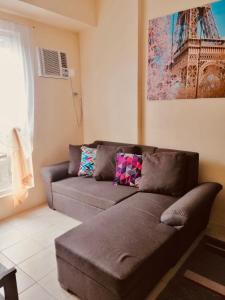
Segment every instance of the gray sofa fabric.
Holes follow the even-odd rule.
[[[185,193],[181,198],[153,193],[139,192],[137,188],[126,186],[115,186],[109,181],[97,181],[93,178],[73,177],[68,176],[68,162],[58,164],[44,168],[42,173],[44,178],[49,206],[77,219],[85,222],[55,240],[59,283],[66,289],[78,295],[81,299],[96,300],[143,300],[160,278],[172,267],[194,240],[207,225],[212,204],[215,197],[222,187],[215,183],[207,183],[198,185],[198,171],[199,157],[198,153],[167,149],[160,149],[155,147],[103,141],[96,141],[92,145],[135,146],[136,153],[167,151],[174,151],[184,153],[187,157],[187,175],[185,179]]]
[[[80,182],[78,188],[78,194],[75,196],[69,186],[71,182],[69,176],[68,171],[69,161],[64,163],[56,164],[57,165],[48,166],[43,168],[42,173],[44,180],[48,201],[49,207],[60,211],[68,214],[68,207],[62,203],[66,197],[72,200],[80,201],[79,205],[80,209],[76,209],[69,211],[69,215],[82,221],[84,220],[83,215],[83,211],[87,208],[86,204],[90,203],[90,214],[93,210],[93,216],[95,216],[97,211],[92,208],[95,207],[99,209],[104,209],[108,208],[112,205],[117,203],[129,196],[129,194],[120,199],[117,196],[111,200],[108,196],[104,195],[107,201],[102,199],[101,195],[92,195],[92,189],[86,194],[91,194],[84,197],[76,197],[80,192],[84,194],[83,192],[88,185],[84,188],[80,191]],[[188,168],[187,183],[186,190],[188,191],[198,184],[198,165],[199,157],[198,153],[186,151],[180,151],[181,152],[186,154],[188,158]],[[180,150],[164,149],[158,148],[153,146],[139,145],[130,144],[105,141],[96,141],[90,145],[93,147],[100,145],[123,147],[132,147],[138,155],[145,152],[152,153],[163,151],[173,151],[178,152]],[[60,181],[64,179],[63,184],[65,184],[64,189],[60,183]],[[54,184],[54,189],[58,189],[54,193],[52,189]],[[63,189],[66,190],[66,193],[61,193]],[[106,183],[102,180],[101,184],[103,185]],[[66,211],[62,210],[66,207]],[[53,183],[58,182],[56,185]],[[81,200],[85,198],[85,201]],[[131,187],[126,187],[129,189]],[[60,198],[61,194],[63,196]],[[92,203],[92,198],[94,200]],[[96,200],[98,203],[97,205]]]
[[[142,154],[143,152],[154,153],[156,151],[157,147],[145,145],[123,143],[107,141],[99,141],[101,140],[94,142],[100,145],[117,146],[123,146],[134,147],[133,152],[134,153],[138,154]]]
[[[187,176],[187,165],[186,154],[179,152],[173,152],[159,152],[151,154],[147,153],[144,153],[143,158],[141,174],[141,178],[139,184],[139,190],[145,192],[150,192],[154,193],[170,195],[175,196],[180,196],[184,194],[186,190],[186,184],[185,180]]]
[[[66,233],[62,236],[56,239],[56,253],[57,257],[79,270],[106,288],[112,293],[120,297],[126,296],[132,288],[136,286],[144,279],[154,277],[158,272],[158,266],[165,263],[172,265],[174,262],[173,255],[174,240],[176,237],[176,230],[172,227],[160,223],[148,213],[143,210],[137,209],[128,205],[128,203],[121,202],[121,203],[103,212],[97,216]],[[83,295],[77,295],[87,299],[97,299],[93,297],[88,298]],[[62,279],[62,284],[66,285],[66,280]],[[71,290],[76,293],[73,289]]]
[[[123,203],[126,203],[128,207],[129,206],[149,214],[150,215],[157,219],[158,222],[160,222],[160,218],[162,213],[171,205],[175,202],[178,198],[170,196],[157,194],[141,192],[133,195],[130,197],[124,200]]]
[[[206,227],[212,203],[221,186],[208,186],[202,189],[210,191],[212,195],[208,198],[210,205],[204,205],[202,200],[197,207],[202,209],[191,218],[184,226],[179,229],[160,222],[160,217],[164,210],[169,208],[178,203],[179,199],[170,196],[142,193],[138,193],[130,197],[63,235],[55,240],[59,279],[63,287],[78,295],[81,299],[126,300],[130,299],[137,300],[144,299],[154,285],[168,269],[172,267],[202,230]],[[189,200],[192,204],[196,199],[196,192],[190,193]]]
[[[50,208],[53,208],[54,207],[53,203],[52,184],[53,182],[61,180],[66,178],[69,176],[68,171],[69,165],[69,161],[66,161],[61,163],[55,164],[48,166],[42,168],[42,174],[44,181],[45,188],[47,196],[48,204]]]
[[[88,190],[87,195],[83,197],[80,194],[84,195],[84,191],[89,188],[86,180],[85,185],[81,187],[83,181],[74,181],[74,187],[71,180],[65,180],[69,178],[68,170],[69,162],[65,162],[65,163],[44,167],[42,173],[44,180],[47,196],[49,207],[60,211],[67,214],[75,218],[82,221],[86,220],[83,213],[86,208],[87,210],[87,205],[90,205],[89,209],[90,215],[92,211],[94,217],[100,208],[100,210],[108,208],[133,194],[133,192],[129,194],[128,192],[123,198],[124,188],[121,197],[114,194],[115,186],[109,184],[108,189],[107,189],[104,181],[100,182],[103,187],[102,189],[104,195],[95,193],[94,196],[92,188]],[[198,153],[167,149],[162,149],[152,146],[130,144],[105,141],[96,141],[90,145],[95,148],[99,145],[122,147],[131,147],[139,154],[147,152],[150,153],[154,153],[160,151],[172,151],[184,153],[188,156],[188,172],[186,180],[187,182],[186,190],[188,191],[198,184],[198,160],[199,158]],[[69,200],[76,200],[76,202],[72,202],[74,209],[69,210],[67,205],[62,202],[66,199]],[[79,207],[81,209],[75,209],[75,207]],[[126,187],[132,190],[134,188]],[[53,192],[53,185],[55,190]],[[109,195],[113,196],[111,199]],[[77,197],[79,193],[79,199]],[[94,209],[96,206],[97,210]],[[77,193],[75,197],[75,193]]]
[[[205,210],[211,208],[214,199],[217,194],[222,188],[221,184],[215,183],[202,183],[187,193],[172,205],[167,208],[161,215],[161,222],[162,222],[168,225],[173,226],[179,227],[183,226],[193,218],[198,216],[200,219]]]
[[[119,151],[119,148],[116,146],[114,146],[98,145],[97,149],[96,160],[96,164],[94,174],[95,179],[99,181],[109,181],[107,180],[113,181],[115,173],[116,165],[116,158],[115,160],[116,155]]]
[[[57,210],[58,211],[63,213],[73,218],[75,217],[78,221],[84,222],[88,220],[93,217],[99,213],[103,211],[103,209],[98,208],[94,206],[66,196],[61,194],[55,193],[53,193],[54,202],[54,206]]]
[[[69,162],[68,173],[72,176],[77,176],[79,171],[80,164],[81,158],[81,146],[83,145],[69,145],[69,157],[70,161]]]
[[[106,209],[128,197],[136,193],[137,193],[138,189],[134,187],[122,186],[120,185],[114,186],[112,182],[108,181],[97,181],[93,178],[76,177],[72,177],[63,180],[57,181],[52,183],[52,189],[53,193],[64,195],[71,198],[98,208],[102,209]]]
[[[178,150],[172,149],[160,148],[156,148],[155,151],[156,153],[159,152],[178,151],[177,152],[185,153],[187,160],[187,168],[186,187],[186,192],[190,190],[195,187],[198,183],[199,169],[199,154],[195,152],[185,151]]]

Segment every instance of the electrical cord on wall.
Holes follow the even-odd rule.
[[[75,119],[77,127],[80,127],[81,125],[81,124],[83,117],[83,110],[82,99],[81,95],[78,94],[80,93],[74,92],[72,81],[71,75],[69,78],[71,91],[72,95],[72,102],[75,115]],[[75,99],[79,99],[80,101],[80,109],[78,112],[76,102],[77,100]]]

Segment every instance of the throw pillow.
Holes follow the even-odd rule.
[[[159,152],[152,154],[148,153],[144,153],[143,157],[142,170],[142,176],[139,185],[139,190],[145,192],[158,193],[170,195],[175,196],[182,196],[185,192],[187,170],[186,165],[186,156],[184,153],[176,152]]]
[[[133,154],[127,153],[118,153],[116,157],[116,172],[114,182],[115,184],[128,185],[133,186],[137,186],[141,176],[142,160],[142,155]]]
[[[118,151],[118,146],[98,145],[97,149],[96,160],[96,168],[95,166],[94,176],[97,181],[106,180],[113,180],[115,172],[116,162],[116,154]]]
[[[97,149],[84,146],[82,146],[81,149],[82,153],[81,154],[81,160],[79,169],[78,176],[84,176],[89,177],[93,176],[95,168],[96,160],[96,155]]]
[[[78,174],[79,169],[80,165],[81,157],[81,145],[69,145],[69,159],[70,157],[68,172],[71,176],[77,176]]]
[[[72,176],[78,176],[79,169],[80,165],[81,157],[81,147],[84,146],[91,148],[95,148],[96,146],[93,142],[92,144],[76,145],[69,145],[69,161],[68,174]]]

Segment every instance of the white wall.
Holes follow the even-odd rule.
[[[84,109],[84,136],[85,142],[90,142],[96,139],[101,139],[119,141],[136,142],[138,134],[137,123],[137,104],[138,82],[138,63],[137,59],[138,55],[138,1],[134,0],[103,0],[99,1],[98,22],[97,28],[84,31],[80,33],[81,54],[82,76],[82,90]]]

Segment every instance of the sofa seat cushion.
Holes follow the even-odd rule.
[[[160,221],[160,217],[161,215],[164,211],[178,200],[178,199],[179,198],[166,195],[149,193],[140,192],[136,194],[135,194],[128,198],[124,200],[124,203],[127,203],[128,206],[132,207],[145,212],[156,218],[159,223]]]
[[[97,216],[64,234],[55,240],[57,258],[64,261],[80,271],[84,274],[109,290],[115,295],[120,297],[127,294],[148,276],[150,282],[161,275],[174,263],[173,258],[175,253],[174,248],[177,242],[177,232],[174,228],[158,222],[149,214],[129,206],[124,201],[103,212]]]
[[[52,183],[52,189],[53,193],[58,193],[93,206],[103,209],[106,209],[116,204],[126,198],[136,193],[137,192],[137,188],[125,186],[115,186],[112,182],[106,181],[97,181],[93,178],[75,177],[71,177],[66,179],[55,182]]]

